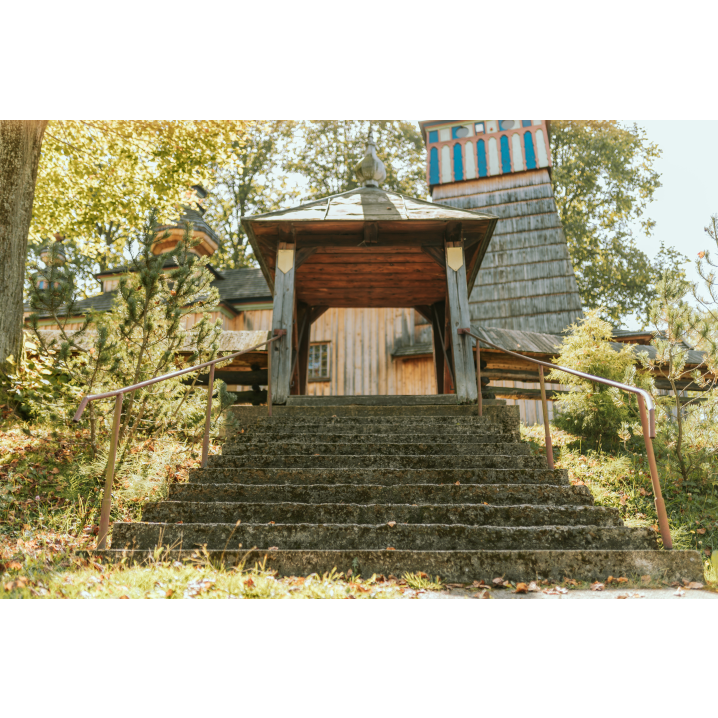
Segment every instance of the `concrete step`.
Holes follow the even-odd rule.
[[[495,424],[474,426],[470,425],[441,424],[427,425],[423,423],[380,424],[376,423],[360,425],[354,423],[350,425],[338,425],[334,423],[327,423],[320,425],[299,425],[289,424],[248,427],[241,433],[233,435],[230,441],[253,438],[280,440],[285,439],[291,440],[295,436],[310,436],[335,437],[346,436],[345,441],[352,441],[356,437],[363,437],[367,435],[378,437],[397,435],[404,437],[412,436],[431,437],[452,437],[465,436],[480,441],[495,441],[520,440],[520,432],[504,432],[501,426]]]
[[[338,432],[328,426],[326,430],[311,432],[266,432],[250,431],[235,436],[224,444],[224,453],[236,446],[248,446],[281,443],[293,443],[308,444],[318,442],[336,444],[384,444],[391,443],[424,444],[434,443],[449,444],[479,444],[493,446],[500,444],[514,444],[522,442],[519,435],[510,433],[477,433],[466,430],[456,431],[450,428],[444,428],[434,433],[405,433],[391,432],[373,433],[369,432],[361,433]],[[379,431],[373,427],[373,432]]]
[[[354,454],[321,456],[305,455],[235,455],[213,455],[209,457],[208,467],[213,468],[260,468],[316,468],[339,469],[345,468],[422,469],[510,468],[521,469],[546,469],[547,463],[545,456],[509,455],[449,455],[427,456],[419,454],[411,455],[372,455]]]
[[[530,454],[529,444],[519,443],[414,443],[401,441],[389,443],[362,441],[351,443],[330,443],[320,442],[314,439],[307,443],[295,441],[259,442],[236,442],[228,443],[223,446],[223,456],[275,456],[280,455],[291,456],[314,456],[318,455],[327,457],[357,455],[370,455],[376,458],[386,456],[420,455],[424,457],[435,456],[466,456],[481,457],[489,455],[513,455],[526,456]]]
[[[291,405],[273,406],[273,417],[268,417],[266,407],[234,406],[229,409],[230,416],[234,417],[241,422],[250,422],[283,419],[293,419],[299,422],[343,417],[358,420],[370,418],[421,418],[442,417],[452,419],[465,418],[482,421],[501,421],[509,418],[519,423],[519,412],[517,406],[505,406],[502,400],[494,404],[484,401],[484,416],[479,418],[476,404],[470,405],[453,405],[447,404],[392,406],[346,405],[305,406]]]
[[[280,416],[256,418],[242,421],[241,425],[258,429],[273,430],[277,428],[319,429],[328,427],[361,431],[366,427],[392,427],[399,429],[414,427],[418,430],[429,430],[434,428],[451,427],[462,428],[480,431],[502,431],[502,424],[487,417],[446,415],[448,416],[389,416],[380,414],[372,416],[349,417],[343,416]]]
[[[507,468],[502,464],[497,468],[474,468],[452,469],[442,467],[436,468],[345,468],[339,467],[317,468],[267,467],[259,468],[239,457],[210,457],[210,467],[206,469],[196,469],[189,472],[190,485],[201,484],[223,484],[227,483],[264,485],[268,484],[303,485],[328,484],[390,485],[438,484],[455,485],[459,488],[465,484],[540,484],[569,486],[568,471],[559,469],[552,471],[545,467],[539,468]],[[223,463],[217,466],[211,461],[215,458],[221,459]]]
[[[520,504],[574,506],[593,504],[593,498],[587,487],[527,484],[449,485],[426,484],[402,485],[319,484],[302,486],[281,484],[224,484],[175,484],[170,486],[169,497],[172,501],[263,503],[280,502],[309,504],[332,503],[385,504],[470,504],[515,505]]]
[[[391,547],[401,550],[545,550],[549,549],[596,550],[641,550],[657,548],[656,535],[650,528],[564,526],[524,527],[499,527],[435,524],[398,524],[392,528],[385,524],[376,525],[296,524],[257,525],[226,523],[182,524],[137,522],[133,523],[116,522],[113,527],[112,547],[145,550],[161,545],[177,548],[197,548],[205,546],[209,549],[236,548],[292,549],[375,550]]]
[[[259,564],[281,576],[307,576],[314,573],[321,575],[334,569],[345,574],[350,570],[366,578],[377,575],[401,577],[404,572],[425,572],[433,577],[438,575],[446,583],[469,583],[480,579],[490,584],[493,578],[501,576],[513,582],[539,580],[562,581],[565,576],[581,581],[604,581],[610,576],[623,576],[638,580],[647,574],[654,580],[668,583],[678,581],[703,581],[703,561],[698,551],[614,550],[524,550],[430,551],[378,550],[278,550],[270,551],[222,549],[208,551],[211,562],[230,566],[245,565],[248,569]],[[147,559],[147,551],[127,555],[124,551],[112,549],[98,554],[108,559],[141,561]],[[169,553],[172,559],[191,559],[192,550],[176,550]]]
[[[623,526],[618,510],[597,506],[516,505],[512,506],[497,506],[477,504],[426,504],[413,506],[409,504],[303,503],[240,503],[163,501],[144,506],[142,518],[144,522],[195,524],[220,523],[267,524],[271,522],[278,524],[386,524],[391,521],[400,524],[437,524],[481,526]]]

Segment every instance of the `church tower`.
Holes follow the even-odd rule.
[[[483,210],[500,217],[470,297],[471,321],[489,327],[558,334],[582,315],[582,307],[573,267],[555,202],[550,178],[551,158],[548,136],[548,122],[539,120],[491,120],[469,121],[432,120],[419,122],[427,148],[427,178],[433,201],[460,209]]]

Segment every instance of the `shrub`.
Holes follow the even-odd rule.
[[[553,369],[548,379],[573,388],[570,393],[562,396],[555,401],[556,413],[555,424],[560,428],[583,437],[589,443],[601,446],[616,446],[621,441],[627,441],[633,433],[640,432],[638,407],[635,395]],[[563,341],[556,363],[581,372],[651,390],[654,386],[649,374],[636,368],[637,357],[633,346],[612,344],[612,326],[599,317],[600,309],[588,311],[584,318],[570,328],[571,332]]]

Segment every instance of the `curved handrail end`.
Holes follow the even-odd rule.
[[[79,422],[86,407],[90,400],[90,395],[84,395],[75,415],[73,417],[72,421],[76,423]]]

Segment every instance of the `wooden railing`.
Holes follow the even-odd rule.
[[[561,371],[594,382],[613,387],[636,395],[638,404],[647,456],[650,470],[660,531],[664,547],[671,550],[673,546],[652,444],[652,440],[655,436],[655,403],[650,393],[637,387],[628,385],[535,359],[524,354],[519,354],[503,348],[484,337],[474,334],[470,328],[458,329],[459,334],[469,336],[476,340],[476,364],[478,391],[478,412],[481,416],[483,412],[480,360],[480,341],[499,351],[522,360],[531,362],[539,366],[539,375],[546,444],[547,461],[550,470],[554,470],[554,463],[544,376],[544,368]]]
[[[207,387],[208,394],[202,453],[202,468],[206,466],[208,457],[213,387],[216,364],[230,360],[276,342],[286,336],[286,331],[274,330],[274,337],[239,352],[217,358],[213,360],[106,393],[84,396],[73,419],[74,422],[79,422],[86,407],[90,402],[115,397],[115,408],[102,505],[97,547],[100,550],[105,549],[112,502],[112,489],[114,478],[123,400],[124,395],[166,380],[210,367],[209,381]],[[268,350],[268,372],[267,399],[268,415],[272,417],[272,402],[271,371],[272,351]]]

